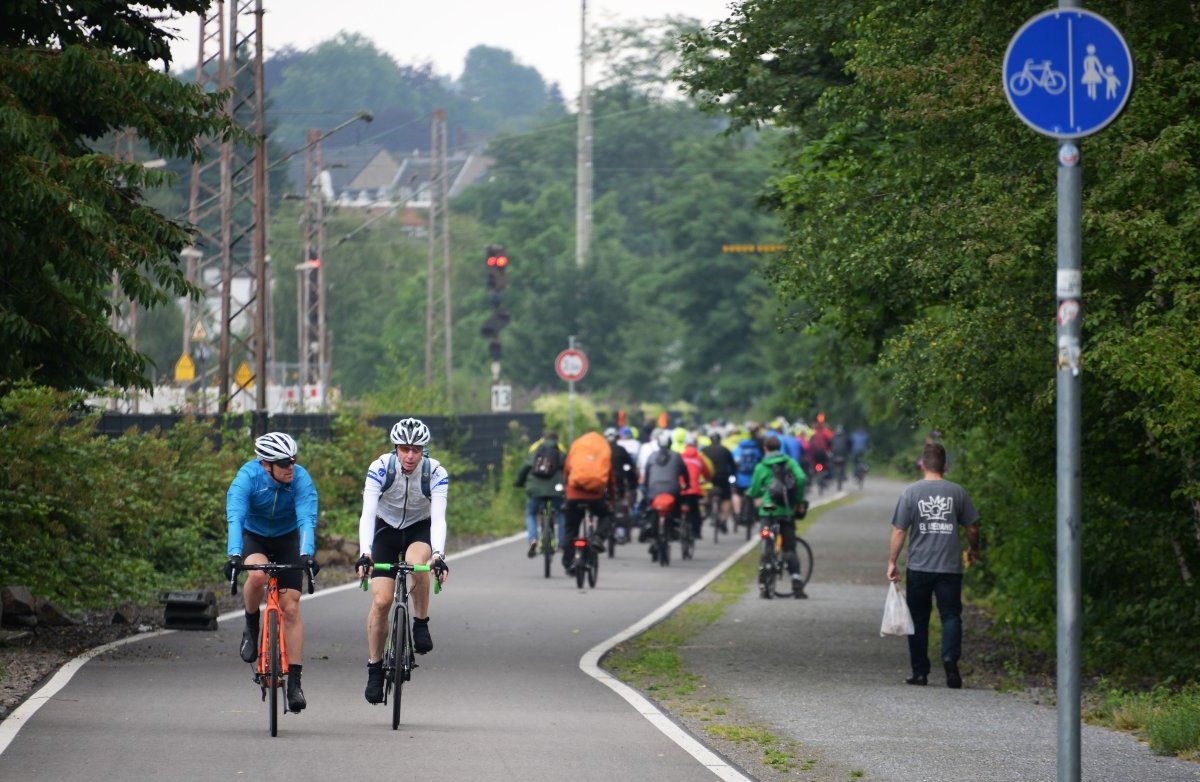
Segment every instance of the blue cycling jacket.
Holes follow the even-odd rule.
[[[227,511],[228,529],[227,556],[242,555],[243,530],[265,537],[278,537],[299,529],[300,534],[300,555],[311,556],[315,554],[315,533],[318,511],[318,495],[311,477],[303,467],[295,464],[292,484],[277,483],[256,459],[242,465],[227,492]]]

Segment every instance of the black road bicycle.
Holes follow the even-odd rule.
[[[793,596],[792,580],[787,568],[786,558],[793,555],[784,552],[779,520],[764,516],[760,536],[762,541],[759,570],[759,580],[760,596],[766,599]],[[813,558],[811,546],[797,534],[796,539],[796,556],[799,567],[798,573],[802,586],[808,584],[811,578],[813,567]]]
[[[596,532],[596,519],[589,508],[581,521],[579,537],[573,542],[575,548],[574,571],[577,587],[582,589],[586,580],[589,587],[594,588],[598,577],[599,557],[595,547],[590,544]]]
[[[386,640],[382,662],[384,678],[384,705],[392,698],[392,729],[397,731],[400,721],[403,684],[411,679],[412,670],[416,667],[412,630],[412,616],[409,603],[408,575],[415,572],[430,572],[430,565],[416,565],[400,562],[395,564],[377,563],[372,566],[373,572],[393,574],[395,584],[390,629]],[[435,593],[440,592],[440,583],[434,575],[433,588]],[[368,580],[365,576],[360,584],[363,590],[367,590]],[[393,686],[396,692],[392,696]]]

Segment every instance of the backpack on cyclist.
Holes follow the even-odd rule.
[[[542,478],[551,478],[561,469],[561,453],[556,441],[546,440],[538,447],[533,457],[531,468],[532,475]]]
[[[795,509],[800,498],[797,481],[788,461],[784,459],[770,464],[773,477],[771,484],[768,490],[770,498],[776,505],[789,509]]]
[[[738,448],[738,456],[737,473],[744,475],[749,475],[753,473],[754,469],[763,457],[763,452],[757,440],[751,438],[747,438],[739,443]]]
[[[576,490],[585,493],[602,493],[609,482],[611,467],[611,445],[599,432],[590,432],[583,435],[572,444],[569,456],[571,467],[567,485]]]
[[[428,456],[428,448],[424,448],[421,466],[421,492],[427,499],[431,499],[431,469],[430,460]],[[393,485],[396,475],[396,455],[394,451],[389,458],[385,480],[381,489],[381,494]]]

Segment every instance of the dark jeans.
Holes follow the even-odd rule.
[[[908,637],[911,666],[914,675],[929,675],[931,666],[928,651],[929,624],[933,599],[935,594],[942,626],[941,657],[943,662],[958,662],[961,656],[962,626],[961,617],[962,609],[961,594],[963,577],[961,573],[942,573],[906,570],[906,599],[914,625],[914,633]]]

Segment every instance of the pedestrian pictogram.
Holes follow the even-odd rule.
[[[1111,123],[1123,110],[1132,90],[1133,62],[1128,45],[1113,25],[1097,14],[1081,9],[1057,9],[1044,12],[1030,19],[1011,40],[1003,62],[1004,87],[1008,100],[1019,117],[1038,133],[1061,139],[1077,138],[1092,134]]]

